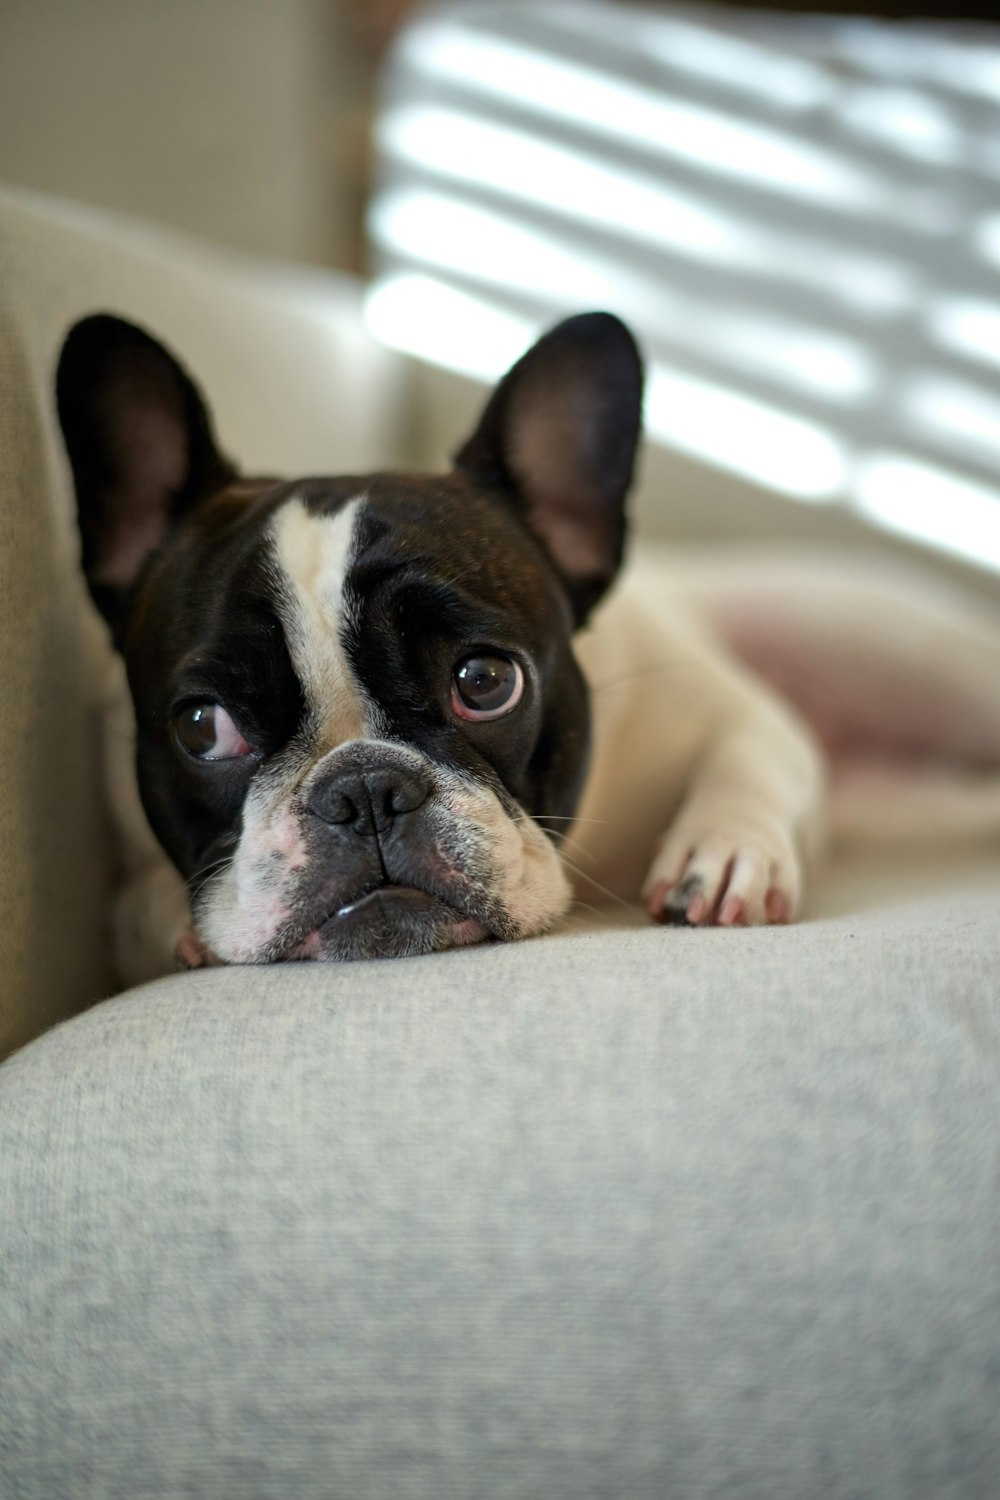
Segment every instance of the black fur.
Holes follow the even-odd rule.
[[[622,557],[625,503],[639,428],[642,371],[631,335],[607,314],[592,314],[565,322],[540,341],[501,382],[450,475],[383,474],[283,483],[251,480],[234,487],[235,470],[216,447],[207,410],[189,375],[150,335],[105,314],[77,324],[66,340],[58,375],[58,403],[78,496],[83,564],[93,596],[112,626],[126,662],[137,718],[137,766],[142,799],[153,830],[183,875],[192,881],[237,844],[248,786],[292,739],[307,730],[305,700],[286,646],[280,592],[264,538],[274,511],[295,494],[315,513],[333,513],[358,493],[365,495],[355,560],[345,582],[344,650],[385,724],[385,736],[490,787],[513,812],[515,804],[547,828],[562,832],[577,803],[588,761],[589,719],[586,688],[571,649],[571,634],[611,581]],[[461,657],[493,648],[521,662],[527,687],[517,712],[487,723],[462,722],[448,708],[452,673]],[[254,752],[231,762],[198,763],[179,746],[173,727],[178,709],[201,700],[223,704]]]

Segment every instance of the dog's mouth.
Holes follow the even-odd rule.
[[[487,942],[512,940],[542,930],[560,910],[566,882],[545,883],[559,869],[550,842],[528,821],[508,815],[507,809],[463,785],[449,803],[431,804],[425,817],[418,810],[411,822],[367,838],[333,836],[286,807],[250,839],[243,859],[224,865],[214,879],[200,881],[191,903],[200,942],[223,962],[262,964],[303,961],[326,962],[421,955]]]
[[[462,911],[424,889],[387,881],[335,908],[310,927],[309,931],[283,956],[288,960],[339,961],[364,958],[409,956],[479,943],[492,936],[485,922]]]
[[[428,892],[414,887],[391,883],[385,883],[335,910],[326,921],[335,923],[348,922],[364,918],[376,910],[401,913],[410,913],[429,909],[442,904]]]

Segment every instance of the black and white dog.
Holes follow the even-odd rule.
[[[642,367],[632,336],[613,316],[592,313],[563,322],[531,348],[499,384],[451,472],[282,480],[242,476],[218,449],[200,392],[172,355],[140,329],[105,314],[81,321],[69,333],[58,370],[58,407],[75,480],[85,577],[124,657],[135,715],[135,763],[144,814],[180,880],[128,810],[130,883],[117,925],[124,978],[157,972],[175,949],[187,964],[397,956],[542,933],[567,911],[575,886],[644,900],[658,920],[727,926],[790,920],[800,904],[803,866],[823,838],[830,765],[866,768],[847,780],[875,787],[869,807],[887,806],[875,764],[892,761],[893,819],[926,827],[1000,828],[1000,782],[983,771],[1000,765],[1000,631],[969,612],[926,605],[904,586],[846,576],[840,564],[708,562],[673,576],[651,566],[603,600],[623,560],[625,509],[640,429]]]

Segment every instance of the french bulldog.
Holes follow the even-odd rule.
[[[116,704],[112,745],[133,745],[141,816],[127,767],[114,770],[112,793],[124,829],[126,881],[117,921],[119,963],[127,982],[165,970],[175,954],[186,965],[394,957],[543,933],[560,920],[576,894],[643,901],[655,921],[699,927],[789,922],[800,908],[804,870],[822,847],[832,798],[855,822],[934,830],[1000,828],[1000,665],[1000,628],[971,609],[932,602],[905,582],[801,558],[638,563],[616,589],[639,434],[644,371],[633,336],[613,315],[592,312],[564,321],[536,342],[499,383],[449,472],[286,479],[242,475],[217,444],[205,400],[179,361],[148,333],[111,315],[88,316],[68,333],[57,373],[58,410],[75,483],[84,576],[124,662],[132,705]]]

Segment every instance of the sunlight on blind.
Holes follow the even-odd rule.
[[[969,561],[984,563],[1000,571],[1000,507],[997,492],[967,482],[950,473],[916,462],[906,456],[877,454],[861,462],[856,489],[858,506],[875,520],[916,539],[929,542]]]
[[[844,485],[843,454],[839,443],[824,430],[756,400],[663,367],[654,367],[649,376],[646,400],[646,424],[649,435],[673,447],[801,499],[823,500],[834,497]],[[402,276],[386,279],[369,297],[368,319],[376,335],[399,349],[425,357],[431,320],[435,328],[435,360],[464,374],[490,380],[514,361],[540,330],[532,322],[503,313],[428,277]],[[720,447],[719,436],[724,430],[727,441]]]
[[[463,373],[494,380],[554,318],[592,306],[615,310],[634,327],[650,356],[647,425],[655,441],[796,500],[850,505],[871,522],[1000,569],[1000,52],[994,31],[732,12],[677,12],[584,0],[500,0],[434,11],[407,32],[388,77],[377,139],[381,180],[369,217],[377,274],[367,309],[372,328],[386,342]]]

